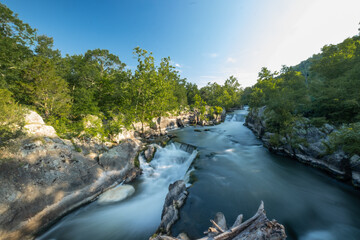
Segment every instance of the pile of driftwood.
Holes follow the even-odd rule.
[[[238,216],[235,222],[230,229],[227,228],[225,216],[221,213],[217,213],[215,219],[210,221],[213,225],[204,233],[208,236],[198,239],[199,240],[231,240],[229,239],[238,240],[255,240],[259,239],[263,240],[267,239],[271,240],[286,239],[286,236],[284,226],[278,223],[274,220],[270,221],[266,216],[264,208],[264,204],[262,201],[255,215],[246,221],[242,222],[243,218],[242,214]],[[154,236],[149,239],[154,240],[189,240],[186,234],[182,233],[177,237],[173,237],[166,235],[162,235]]]

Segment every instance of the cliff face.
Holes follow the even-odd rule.
[[[117,145],[112,147],[108,144],[93,141],[77,140],[70,141],[58,138],[54,129],[50,126],[46,126],[39,115],[32,111],[27,117],[25,129],[28,135],[19,139],[14,140],[0,150],[0,239],[32,239],[38,231],[50,225],[60,217],[72,210],[92,200],[107,189],[123,181],[129,181],[137,176],[140,171],[135,165],[135,159],[141,146],[140,142],[135,139],[128,139]]]
[[[298,140],[295,145],[294,142],[284,136],[280,136],[280,141],[275,144],[272,140],[273,133],[267,131],[266,122],[265,107],[254,109],[250,111],[247,117],[245,125],[249,127],[263,142],[264,146],[273,152],[294,158],[299,161],[324,170],[337,178],[347,181],[351,180],[353,185],[360,188],[360,157],[356,155],[350,156],[341,150],[338,150],[332,153],[328,153],[327,148],[329,141],[329,134],[337,130],[333,125],[326,124],[319,128],[311,125],[309,120],[305,118],[300,123],[299,121],[293,131],[293,136]]]

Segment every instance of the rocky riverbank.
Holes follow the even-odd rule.
[[[140,169],[136,167],[135,160],[142,143],[135,139],[129,139],[115,146],[99,142],[80,140],[64,140],[57,137],[54,129],[50,126],[46,126],[39,115],[33,112],[26,117],[28,123],[25,127],[28,135],[14,140],[1,149],[0,176],[0,239],[33,239],[36,233],[49,226],[62,216],[78,207],[91,201],[103,192],[123,181],[127,182],[132,180],[140,173]]]
[[[328,151],[329,135],[334,131],[338,131],[335,127],[329,124],[325,124],[321,127],[316,127],[311,124],[309,119],[303,118],[293,129],[292,139],[285,136],[279,136],[280,141],[273,141],[273,137],[275,134],[268,131],[266,125],[266,116],[265,111],[266,107],[251,110],[247,116],[245,125],[251,129],[262,141],[265,147],[267,147],[272,152],[290,157],[304,163],[323,170],[335,177],[344,181],[350,181],[355,187],[360,187],[360,157],[356,155],[350,156],[340,149],[330,152]],[[292,140],[296,138],[296,144]]]
[[[70,140],[62,139],[58,137],[54,128],[45,124],[43,120],[36,112],[30,111],[26,116],[25,135],[9,142],[0,149],[0,239],[33,239],[35,235],[52,225],[61,217],[73,210],[93,200],[103,192],[123,182],[129,182],[141,173],[137,157],[140,151],[157,136],[164,136],[168,130],[192,124],[211,125],[220,123],[224,118],[225,112],[218,116],[213,116],[211,121],[198,120],[195,113],[183,113],[178,116],[163,117],[155,120],[155,124],[142,126],[138,123],[133,124],[133,129],[125,129],[120,133],[113,136],[109,141],[105,142],[87,138],[74,138]],[[150,161],[155,152],[150,152],[148,157]],[[169,137],[165,136],[161,142],[168,141]]]

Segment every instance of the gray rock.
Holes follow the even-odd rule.
[[[352,166],[359,165],[360,163],[360,156],[356,154],[354,154],[350,159],[350,163]]]
[[[72,147],[55,138],[48,141],[34,141],[32,137],[25,139],[17,139],[14,147],[18,145],[18,150],[12,150],[0,149],[0,156],[8,158],[13,160],[0,161],[0,239],[34,239],[34,234],[52,224],[60,217],[85,203],[89,202],[115,183],[130,180],[137,176],[140,172],[134,166],[135,157],[139,149],[139,145],[129,142],[124,143],[115,149],[118,157],[112,160],[118,160],[122,164],[114,164],[110,161],[104,163],[108,172],[93,159],[86,157],[81,153],[74,151]]]
[[[131,140],[127,140],[121,144],[100,155],[99,158],[99,164],[106,170],[112,170],[121,169],[125,167],[129,162],[129,159],[134,159],[138,152],[133,150],[139,148],[139,146],[135,141]]]
[[[327,124],[324,124],[323,128],[326,134],[331,134],[335,129],[336,128],[332,125],[325,123]]]
[[[186,187],[184,181],[180,180],[179,180],[169,185],[169,191],[166,197],[163,209],[161,218],[161,222],[157,232],[163,233],[170,234],[170,230],[173,224],[177,221],[179,217],[179,213],[178,210],[184,203],[188,193],[186,190]]]
[[[152,144],[150,144],[144,152],[144,156],[147,162],[150,162],[153,158],[156,152],[156,147]]]

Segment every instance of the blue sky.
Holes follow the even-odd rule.
[[[360,20],[360,0],[354,0],[205,0],[93,0],[57,0],[3,0],[2,2],[19,15],[20,19],[38,29],[38,33],[54,37],[55,47],[61,50],[62,54],[81,54],[90,49],[100,48],[110,50],[132,69],[137,65],[132,53],[133,48],[137,46],[152,52],[157,60],[170,56],[182,76],[201,86],[215,81],[221,84],[231,75],[236,76],[243,87],[254,85],[257,75],[263,65],[273,70],[279,70],[282,65],[294,65],[320,51],[321,47],[326,44],[336,44],[346,38],[358,34],[358,24]]]

